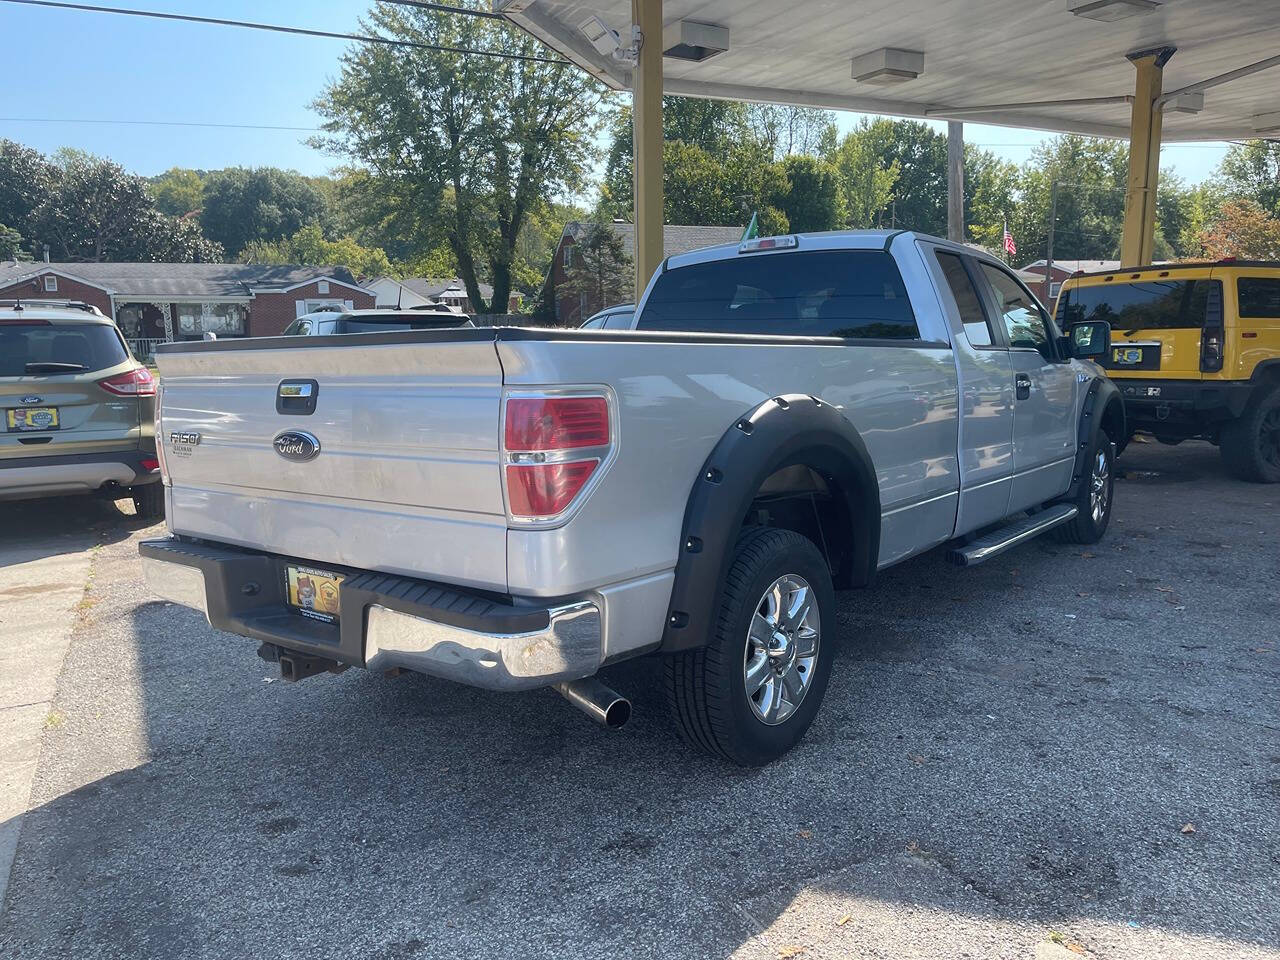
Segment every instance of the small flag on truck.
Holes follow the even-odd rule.
[[[759,235],[758,214],[754,211],[752,217],[742,236],[740,242],[744,242],[751,239],[755,238]]]

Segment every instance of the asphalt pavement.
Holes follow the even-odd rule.
[[[971,570],[948,567],[939,550],[887,571],[872,588],[839,598],[840,649],[825,703],[807,739],[788,757],[760,771],[733,768],[686,749],[668,721],[654,661],[621,665],[606,678],[635,702],[633,722],[617,733],[597,728],[550,691],[502,696],[413,675],[390,679],[356,670],[285,685],[254,654],[254,642],[213,632],[199,614],[149,597],[139,575],[136,521],[91,511],[96,530],[64,502],[0,506],[0,577],[23,558],[82,556],[83,589],[34,618],[68,640],[45,645],[58,682],[45,714],[0,921],[0,958],[433,958],[437,957],[886,958],[1280,958],[1280,489],[1228,480],[1212,447],[1190,442],[1174,449],[1139,443],[1122,457],[1115,520],[1104,542],[1084,549],[1040,540]],[[16,602],[0,583],[0,639],[11,644]]]

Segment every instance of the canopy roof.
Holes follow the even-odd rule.
[[[953,119],[1116,137],[1129,136],[1130,106],[1122,99],[1134,91],[1134,69],[1125,59],[1127,54],[1166,46],[1178,48],[1163,72],[1165,94],[1280,54],[1280,1],[1268,0],[1113,0],[1121,11],[1146,6],[1150,11],[1108,23],[1072,14],[1085,0],[664,0],[663,23],[669,26],[685,19],[729,28],[729,49],[699,62],[668,57],[664,61],[664,90],[668,93],[712,98],[783,103],[913,117]],[[615,89],[630,88],[630,73],[625,63],[598,52],[578,26],[595,14],[628,41],[631,0],[494,0],[494,8]],[[1165,142],[1256,137],[1268,125],[1254,118],[1280,111],[1279,66],[1208,89],[1200,113],[1166,112],[1162,129]],[[924,53],[924,69],[916,78],[885,86],[852,79],[852,59],[885,47]],[[1046,106],[1019,105],[1086,98],[1115,98],[1108,102]]]

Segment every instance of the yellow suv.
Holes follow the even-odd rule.
[[[1280,482],[1280,262],[1227,261],[1161,265],[1112,272],[1074,275],[1063,284],[1056,306],[1057,320],[1063,330],[1080,321],[1107,321],[1113,329],[1111,348],[1101,363],[1123,394],[1130,429],[1149,433],[1162,443],[1175,444],[1190,438],[1203,438],[1219,445],[1226,468],[1236,477],[1257,482]]]

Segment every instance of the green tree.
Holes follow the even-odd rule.
[[[1009,211],[1009,222],[1018,244],[1017,262],[1024,263],[1045,257],[1052,182],[1058,182],[1054,259],[1114,259],[1119,253],[1123,225],[1128,163],[1127,145],[1117,141],[1066,134],[1048,140],[1036,147],[1020,178],[1018,207]]]
[[[835,167],[820,158],[804,155],[789,155],[781,162],[787,181],[786,195],[777,198],[776,205],[787,218],[790,232],[810,232],[836,229],[844,224],[845,214],[839,175]]]
[[[237,254],[251,241],[272,241],[291,236],[308,223],[326,221],[328,210],[323,196],[307,178],[295,172],[268,167],[254,168],[233,167],[210,173],[203,183],[203,202],[200,219],[205,235]]]
[[[357,277],[376,277],[392,274],[392,266],[386,254],[381,248],[365,248],[349,236],[327,241],[319,224],[313,223],[305,226],[284,241],[251,241],[241,252],[241,261],[247,263],[280,264],[301,264],[323,266],[345,266]]]
[[[1020,173],[1017,166],[971,144],[966,144],[964,152],[964,213],[967,238],[989,249],[999,251],[1002,247],[1004,218],[1017,210]],[[1020,246],[1020,259],[1026,260]]]
[[[880,214],[890,202],[900,170],[895,160],[887,164],[873,148],[870,138],[850,132],[826,155],[836,168],[844,201],[847,225],[857,229],[872,228],[878,224]]]
[[[572,65],[510,59],[501,60],[424,50],[356,44],[343,56],[341,74],[314,104],[324,118],[327,135],[314,142],[367,170],[366,190],[392,199],[382,209],[411,207],[417,248],[428,251],[443,239],[452,248],[469,297],[480,312],[505,312],[512,285],[516,245],[527,216],[545,197],[569,195],[581,187],[596,152],[593,141],[602,117],[603,87]],[[453,16],[377,2],[365,20],[365,28],[396,39],[530,56],[545,52],[530,36],[494,20]],[[491,303],[481,297],[478,284],[482,272],[489,274],[494,291]]]
[[[203,203],[203,179],[198,171],[185,168],[173,167],[164,173],[151,179],[150,187],[157,209],[164,214],[172,216],[183,216],[200,211]]]
[[[0,223],[0,261],[11,260],[31,260],[31,254],[22,248],[23,237],[19,231]]]
[[[947,142],[945,134],[939,133],[923,122],[883,119],[871,121],[864,119],[853,133],[867,139],[872,155],[879,157],[884,168],[897,166],[898,174],[890,200],[880,212],[880,223],[945,236],[947,187],[946,168]]]
[[[619,236],[602,217],[589,222],[573,246],[573,259],[560,290],[579,297],[583,307],[579,314],[567,319],[571,323],[580,322],[603,307],[630,299],[634,273],[633,260]]]
[[[105,261],[110,260],[167,261],[217,260],[223,255],[221,246],[206,239],[193,221],[165,216],[156,209],[144,178],[126,173],[119,164],[83,152],[65,149],[55,154],[53,186],[32,215],[41,240],[50,244],[59,259],[71,261]]]
[[[36,244],[39,231],[36,213],[49,196],[58,173],[57,167],[38,151],[6,139],[0,139],[0,221],[19,234],[22,243],[31,248]]]
[[[760,103],[746,104],[743,113],[744,132],[750,140],[764,149],[771,159],[779,159],[798,154],[812,155],[820,153],[825,139],[829,141],[834,134],[834,114],[829,111],[806,107]]]
[[[1232,146],[1221,163],[1219,173],[1222,185],[1227,193],[1234,197],[1253,200],[1273,216],[1280,216],[1280,140],[1255,140]]]

